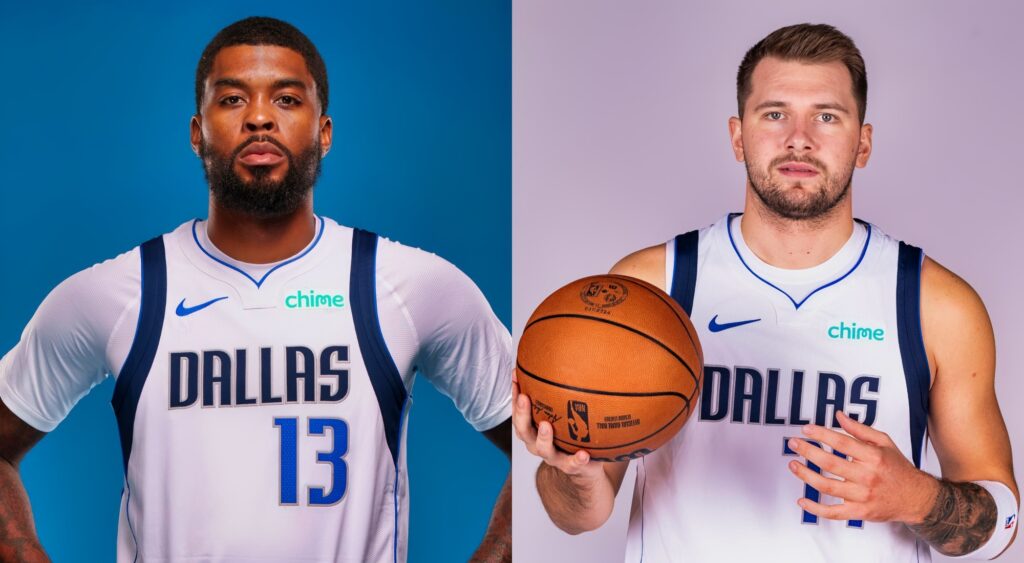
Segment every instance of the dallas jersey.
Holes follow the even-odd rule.
[[[406,555],[408,487],[404,441],[414,371],[424,374],[449,397],[478,431],[495,427],[510,416],[511,339],[474,284],[450,264],[433,255],[318,217],[315,238],[299,255],[275,264],[258,266],[236,263],[209,243],[203,222],[190,222],[126,254],[73,276],[52,292],[24,332],[21,342],[0,363],[0,397],[15,414],[39,430],[50,431],[84,393],[108,372],[116,373],[113,403],[120,433],[125,475],[118,536],[117,561],[318,562],[405,561]]]
[[[809,269],[785,270],[763,263],[744,243],[740,230],[741,215],[733,214],[702,230],[680,235],[667,244],[666,284],[693,321],[702,344],[705,364],[700,402],[679,434],[663,447],[639,460],[628,534],[626,560],[635,562],[742,561],[779,562],[929,562],[930,550],[902,524],[827,520],[803,511],[796,502],[800,496],[827,504],[839,503],[796,478],[786,465],[797,456],[785,445],[788,437],[802,437],[801,428],[807,422],[839,429],[835,414],[839,411],[890,436],[904,455],[919,467],[924,444],[930,374],[920,329],[919,299],[921,251],[887,236],[875,226],[857,221],[851,239],[829,260]],[[841,457],[846,455],[821,444],[826,451]]]

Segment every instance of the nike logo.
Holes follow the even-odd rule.
[[[203,309],[217,302],[228,298],[228,296],[224,296],[215,298],[195,306],[189,307],[185,306],[185,298],[177,305],[176,312],[177,316],[182,317],[190,315]]]
[[[711,320],[708,326],[709,330],[714,333],[720,332],[729,329],[761,321],[761,318],[720,324],[717,321],[717,314]]]

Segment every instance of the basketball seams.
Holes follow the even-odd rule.
[[[533,320],[523,329],[524,336],[530,327],[543,321],[551,320],[561,318],[574,318],[595,321],[615,326],[641,336],[662,348],[666,351],[685,367],[699,389],[700,380],[686,361],[673,350],[659,340],[633,327],[611,320],[583,314],[575,313],[559,313],[557,314],[547,315]]]
[[[571,452],[580,449],[595,450],[592,459],[611,461],[640,457],[663,445],[662,434],[672,438],[694,411],[694,399],[701,393],[702,374],[694,371],[691,359],[702,373],[703,354],[695,328],[676,302],[648,282],[628,276],[610,274],[582,278],[559,289],[541,303],[523,328],[516,366],[524,393],[531,396],[534,423],[544,419],[543,412],[561,428],[552,438],[560,449]],[[564,421],[561,411],[552,406],[565,401],[582,404],[579,414],[585,431],[590,428],[587,403],[598,410],[636,402],[641,415],[649,402],[651,417],[637,428],[644,436],[631,432],[597,441],[622,441],[615,445],[599,445],[575,441],[580,428],[571,410]],[[690,386],[677,374],[660,384],[638,386],[613,375],[617,371],[634,372],[631,361],[647,362],[665,378],[674,371],[673,360],[690,374]],[[590,389],[581,386],[600,382],[574,381],[557,366],[571,359],[591,367],[592,375],[617,390]],[[643,350],[642,357],[608,355],[619,343],[634,351]],[[634,303],[623,308],[621,317],[610,309],[625,301],[630,289],[636,290]],[[553,380],[528,371],[522,363],[537,363],[538,370],[553,376]],[[593,432],[604,435],[603,427],[620,428],[619,424],[606,421]],[[564,346],[584,347],[565,357]],[[672,320],[682,326],[685,339],[675,329]],[[672,311],[671,317],[663,312],[658,302]],[[568,435],[561,437],[565,424],[569,424]],[[658,300],[643,297],[641,293],[654,295]],[[601,324],[587,326],[587,321],[596,321]],[[600,369],[601,365],[612,368],[612,372]],[[653,423],[658,429],[646,433]],[[549,341],[563,347],[545,345]],[[574,373],[577,369],[564,365]],[[555,321],[535,327],[546,321]]]
[[[683,327],[691,343],[701,357],[701,362],[703,365],[702,349],[699,343],[695,338],[690,329],[691,325],[686,318],[681,316],[677,310],[678,304],[673,301],[666,300],[661,294],[660,290],[651,284],[640,279],[616,274],[609,274],[607,276],[633,283],[646,290],[668,306]]]
[[[681,393],[673,392],[610,392],[576,387],[551,381],[532,373],[524,368],[517,362],[517,370],[521,373],[532,379],[551,386],[590,394],[635,397],[666,396],[676,396],[684,400],[684,405],[663,425],[656,430],[638,439],[612,446],[600,446],[582,445],[553,436],[553,440],[575,447],[588,450],[611,450],[633,445],[648,440],[673,424],[680,416],[691,412],[690,399]],[[602,458],[593,458],[599,460]],[[696,395],[696,392],[691,397]]]
[[[698,353],[700,363],[703,367],[703,349],[691,330],[692,325],[687,316],[680,316],[678,309],[678,303],[671,299],[667,300],[663,297],[661,290],[656,287],[652,284],[641,279],[618,274],[608,274],[607,277],[612,277],[627,282],[633,283],[646,290],[664,303],[669,308],[679,321],[691,343],[691,344]],[[702,385],[702,378],[697,378],[697,384],[694,396],[699,395]]]
[[[630,392],[608,391],[578,387],[549,380],[533,373],[525,369],[521,364],[517,362],[517,369],[531,378],[549,385],[569,390],[601,395],[617,396],[636,397],[675,396],[683,400],[688,407],[690,400],[687,396],[681,393],[673,391],[643,392]]]

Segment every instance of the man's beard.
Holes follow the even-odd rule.
[[[313,146],[296,156],[277,140],[267,136],[254,135],[241,144],[226,158],[209,149],[204,140],[200,148],[204,171],[214,199],[218,205],[230,210],[261,218],[273,218],[293,213],[301,207],[318,179],[321,169],[321,146],[318,137]],[[276,182],[269,179],[271,167],[267,166],[248,167],[253,179],[246,183],[234,170],[233,164],[242,150],[254,142],[268,142],[275,145],[287,157],[288,167],[284,178]]]
[[[833,210],[847,195],[851,184],[854,166],[852,162],[840,169],[837,174],[831,174],[822,162],[812,157],[801,157],[790,155],[785,155],[773,159],[766,168],[755,170],[756,166],[749,161],[745,163],[749,180],[756,195],[768,210],[781,218],[791,220],[813,220],[824,216]],[[799,193],[796,188],[783,189],[780,182],[773,182],[772,174],[777,167],[788,162],[797,162],[812,165],[819,171],[821,178],[817,190],[809,194]],[[805,184],[803,192],[809,187]]]

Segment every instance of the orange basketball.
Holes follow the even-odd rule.
[[[563,287],[544,300],[529,319],[518,346],[517,377],[521,391],[531,398],[534,423],[547,419],[553,425],[555,446],[569,453],[585,448],[595,460],[619,461],[647,455],[675,435],[696,407],[703,369],[702,351],[693,326],[683,309],[667,293],[639,279],[615,274],[582,278]]]

